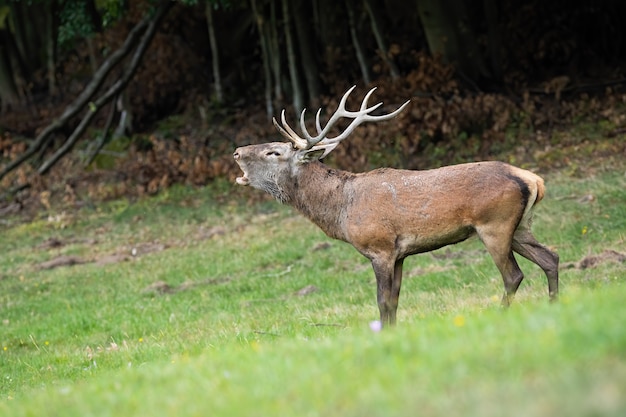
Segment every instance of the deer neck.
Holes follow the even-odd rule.
[[[344,171],[330,168],[322,163],[316,161],[301,166],[295,174],[289,193],[291,198],[289,203],[319,227],[329,236],[336,239],[345,240],[344,225],[346,214],[346,185],[353,178],[354,174]]]

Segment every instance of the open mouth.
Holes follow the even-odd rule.
[[[249,179],[247,175],[247,173],[243,166],[244,166],[243,162],[241,161],[240,160],[241,156],[240,149],[238,149],[234,152],[233,157],[240,168],[243,172],[243,176],[239,177],[236,178],[236,183],[240,185],[245,185],[243,186],[249,185],[250,180]]]
[[[250,180],[247,173],[245,169],[240,165],[240,169],[242,170],[243,174],[242,176],[236,178],[236,182],[237,184],[246,186],[249,185],[250,181]]]
[[[244,176],[238,177],[236,179],[236,183],[240,185],[249,185],[249,179],[244,172]]]

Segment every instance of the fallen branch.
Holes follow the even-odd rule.
[[[102,96],[95,101],[89,103],[89,110],[82,120],[61,148],[60,148],[45,162],[39,167],[38,172],[41,175],[47,173],[52,166],[63,156],[70,151],[75,144],[82,135],[100,109],[115,97],[118,96],[127,85],[132,77],[135,73],[148,46],[154,36],[157,27],[161,20],[172,5],[174,3],[168,0],[162,3],[150,22],[148,27],[142,37],[129,65],[124,72],[121,78],[114,83]]]
[[[92,164],[95,159],[100,153],[104,147],[109,141],[110,137],[109,133],[116,113],[116,102],[119,97],[119,93],[114,99],[110,107],[110,111],[101,136],[97,142],[94,149],[91,154],[85,165],[87,167]]]
[[[37,137],[23,154],[6,165],[0,172],[0,179],[28,160],[50,141],[52,135],[63,127],[85,107],[89,106],[88,112],[61,148],[39,167],[38,173],[44,174],[64,155],[70,150],[84,132],[99,110],[103,106],[124,89],[134,74],[143,55],[152,38],[159,23],[174,3],[169,0],[162,0],[155,12],[145,17],[131,30],[123,45],[109,56],[95,73],[91,81],[82,92],[65,110],[62,115],[47,126]],[[128,67],[124,72],[121,78],[115,83],[97,101],[91,101],[93,97],[101,86],[109,73],[130,53],[139,41],[139,44]],[[18,189],[24,189],[22,184]]]

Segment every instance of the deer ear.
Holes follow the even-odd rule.
[[[323,159],[326,156],[339,144],[334,142],[334,144],[322,145],[317,145],[310,149],[301,151],[300,154],[299,161],[303,163],[307,163],[309,162]]]

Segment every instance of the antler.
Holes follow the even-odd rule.
[[[329,148],[329,145],[335,145],[331,149],[344,139],[358,126],[363,122],[372,121],[384,121],[392,118],[402,111],[408,104],[411,100],[408,100],[394,112],[384,115],[374,116],[369,114],[381,106],[382,102],[376,104],[367,108],[367,101],[376,89],[376,87],[372,88],[365,96],[360,107],[359,111],[349,111],[344,108],[349,95],[357,86],[353,86],[345,93],[341,99],[337,109],[327,122],[326,126],[322,129],[320,121],[321,107],[317,112],[315,120],[316,124],[317,136],[312,137],[306,128],[304,120],[306,109],[303,110],[300,117],[300,127],[304,138],[298,135],[287,123],[285,117],[285,110],[283,109],[281,113],[281,118],[282,126],[273,117],[273,123],[282,135],[287,139],[293,142],[295,148],[305,150],[310,149],[317,145]],[[325,137],[340,118],[350,118],[354,119],[342,133],[333,138]]]

